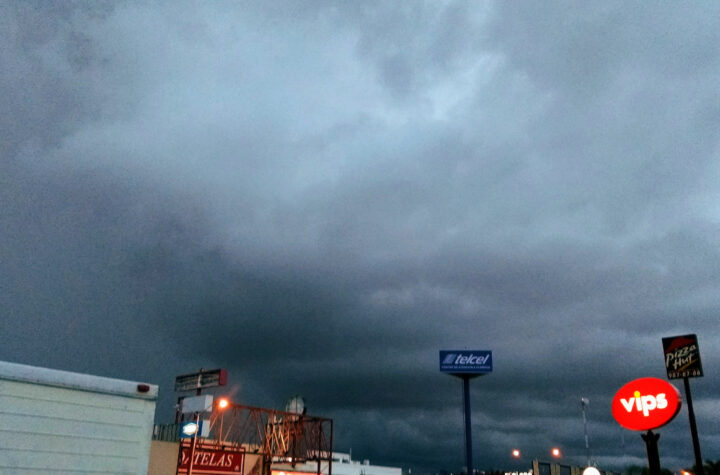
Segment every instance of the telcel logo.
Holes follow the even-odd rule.
[[[621,398],[620,401],[623,406],[628,412],[632,412],[634,409],[643,413],[645,417],[649,416],[650,411],[657,409],[663,409],[667,408],[668,404],[665,393],[660,393],[654,396],[650,395],[642,396],[639,390],[634,392],[634,397],[627,399]]]
[[[681,404],[681,397],[679,392],[672,384],[657,378],[641,378],[625,384],[616,394],[612,403],[612,414],[619,424],[627,429],[643,431],[663,426],[672,420],[680,410]]]
[[[456,375],[461,374],[484,374],[492,372],[493,362],[492,351],[488,350],[440,350],[439,355],[440,371],[443,372]]]
[[[468,355],[454,354],[448,354],[443,361],[442,364],[447,365],[447,364],[464,365],[481,365],[485,364],[488,360],[490,356],[489,354],[485,355],[476,355],[472,354]]]

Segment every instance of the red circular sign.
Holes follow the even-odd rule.
[[[657,378],[648,377],[634,380],[624,385],[615,395],[612,402],[612,415],[620,425],[631,430],[643,431],[658,428],[670,422],[680,410],[682,401],[680,393],[672,384]]]

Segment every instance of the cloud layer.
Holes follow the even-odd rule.
[[[619,469],[645,460],[639,435],[622,431],[610,417],[610,399],[622,383],[639,376],[664,376],[660,337],[697,332],[707,376],[692,383],[704,458],[720,459],[719,399],[717,317],[720,306],[719,132],[720,18],[717,5],[540,2],[480,4],[445,2],[247,3],[25,2],[0,6],[0,89],[0,197],[1,333],[0,359],[160,383],[159,419],[172,414],[174,376],[203,367],[228,367],[238,402],[278,408],[292,394],[303,394],[312,413],[335,418],[337,450],[423,473],[459,469],[464,463],[460,383],[437,372],[437,350],[468,347],[494,350],[495,372],[472,383],[476,465],[481,468],[524,468],[508,456],[515,446],[530,458],[546,458],[550,446],[561,445],[570,464],[586,460],[579,397],[589,397],[591,451],[603,467]],[[674,469],[694,463],[685,411],[661,433],[663,465]]]

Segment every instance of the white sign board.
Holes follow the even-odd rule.
[[[188,397],[183,399],[182,404],[182,413],[188,413],[203,412],[210,411],[212,407],[213,401],[213,395],[202,395],[200,396]]]

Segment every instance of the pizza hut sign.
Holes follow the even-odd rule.
[[[665,358],[665,362],[668,379],[677,379],[693,377],[702,377],[703,373],[697,338],[695,334],[686,335],[663,338],[662,340]]]
[[[646,377],[634,380],[624,385],[615,395],[612,402],[612,415],[620,425],[630,430],[643,431],[658,428],[670,422],[679,413],[682,403],[682,399],[678,390],[671,384],[659,378]]]

